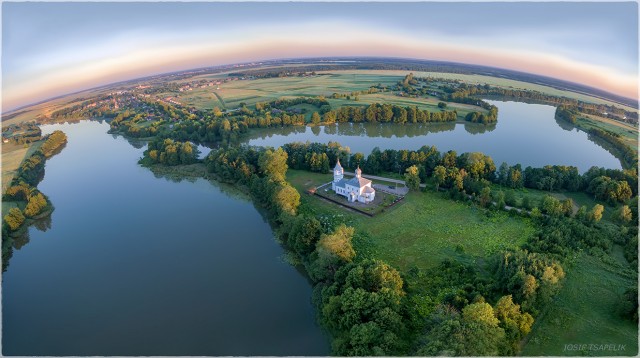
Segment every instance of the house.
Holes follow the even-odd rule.
[[[371,203],[375,198],[375,190],[372,186],[372,181],[362,177],[362,170],[358,167],[355,172],[355,177],[348,179],[344,179],[344,171],[338,159],[336,165],[333,169],[334,179],[332,183],[332,189],[337,194],[346,197],[349,202],[354,202]]]

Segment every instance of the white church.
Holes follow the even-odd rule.
[[[333,170],[334,179],[332,183],[332,189],[335,193],[346,197],[349,202],[357,202],[368,203],[373,201],[375,197],[375,190],[372,186],[372,181],[362,177],[362,170],[358,167],[355,172],[355,177],[348,179],[344,179],[344,170],[338,159],[336,165]]]

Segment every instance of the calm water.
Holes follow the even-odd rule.
[[[323,142],[336,141],[351,148],[352,153],[359,152],[369,154],[375,146],[383,149],[418,149],[424,145],[435,145],[442,153],[452,149],[459,153],[479,151],[491,156],[498,167],[503,161],[513,165],[519,163],[525,166],[541,167],[548,164],[573,165],[583,172],[594,166],[621,169],[621,164],[614,156],[600,146],[589,140],[587,134],[563,123],[558,124],[554,118],[555,108],[551,106],[513,102],[488,101],[499,107],[498,123],[494,126],[487,127],[475,124],[466,124],[444,123],[420,125],[367,124],[353,124],[347,123],[321,127],[297,127],[281,129],[270,129],[254,133],[247,141],[250,145],[271,146],[275,147],[291,142],[298,141]]]
[[[30,242],[14,253],[2,283],[3,355],[324,355],[329,353],[328,341],[314,321],[314,313],[310,303],[311,287],[302,275],[280,258],[284,251],[274,240],[270,227],[250,202],[203,180],[176,182],[157,177],[136,163],[144,151],[106,133],[109,125],[83,121],[79,124],[47,126],[45,132],[60,128],[67,133],[70,142],[62,152],[48,161],[45,178],[39,188],[51,198],[56,207],[51,220],[51,228],[45,232],[30,228]]]

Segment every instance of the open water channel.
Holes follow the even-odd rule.
[[[401,125],[372,123],[342,123],[329,126],[307,127],[291,127],[256,131],[245,140],[250,145],[277,147],[290,142],[317,142],[324,143],[335,141],[350,148],[352,153],[360,152],[367,155],[376,147],[382,149],[403,149],[416,150],[425,145],[437,147],[440,152],[455,150],[459,154],[466,152],[482,152],[492,157],[497,167],[504,161],[511,165],[519,163],[523,166],[542,167],[546,165],[572,165],[577,167],[582,174],[592,166],[621,169],[620,161],[601,146],[590,140],[588,134],[575,128],[569,124],[558,122],[554,119],[555,107],[547,105],[530,104],[518,102],[488,101],[499,108],[498,121],[495,126],[486,126],[478,124],[446,123],[412,124]]]
[[[29,243],[14,252],[2,282],[2,350],[4,355],[179,355],[328,355],[329,340],[316,324],[311,301],[311,285],[295,268],[282,260],[283,249],[274,239],[270,226],[251,202],[233,191],[203,180],[177,182],[155,177],[153,173],[137,164],[144,150],[135,148],[124,139],[107,134],[108,124],[85,121],[78,124],[44,126],[43,133],[61,129],[69,136],[66,148],[47,162],[45,178],[38,186],[55,205],[50,228],[44,232],[29,227]]]

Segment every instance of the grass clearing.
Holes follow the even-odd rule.
[[[549,307],[548,311],[536,323],[522,352],[526,356],[581,356],[588,355],[607,356],[616,355],[635,356],[638,352],[638,326],[633,322],[621,319],[617,310],[625,290],[636,282],[636,278],[624,274],[620,269],[604,263],[597,258],[581,254],[572,266],[566,269],[567,275],[561,290]],[[625,345],[625,350],[616,352],[599,350],[569,351],[564,350],[566,344],[604,344]]]

